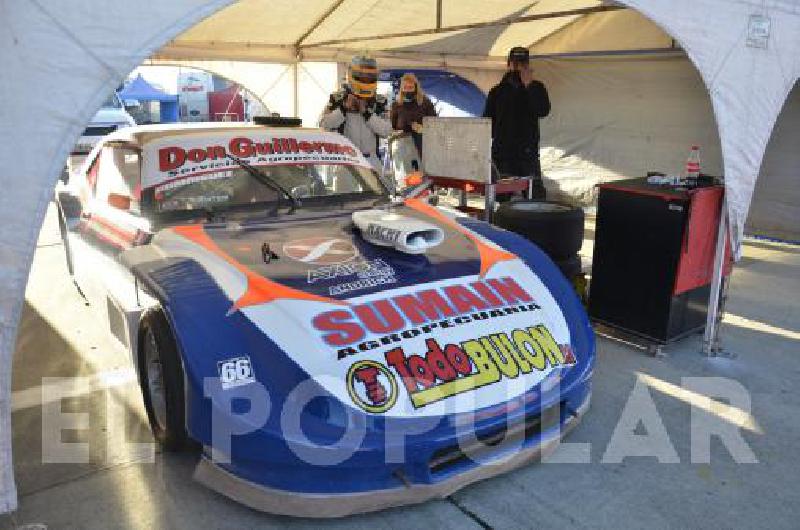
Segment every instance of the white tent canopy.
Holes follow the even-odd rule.
[[[276,62],[345,61],[355,52],[370,50],[386,64],[443,67],[475,73],[504,67],[507,49],[522,42],[541,54],[621,50],[668,50],[681,48],[696,67],[708,91],[718,125],[732,231],[738,237],[742,232],[755,182],[774,123],[800,71],[800,1],[794,0],[627,0],[611,6],[595,0],[406,0],[402,1],[314,0],[281,3],[264,0],[173,0],[169,2],[141,0],[133,11],[125,3],[96,0],[45,2],[38,0],[9,0],[0,4],[0,62],[5,70],[0,83],[0,95],[7,104],[0,108],[0,252],[0,411],[0,511],[16,508],[10,441],[10,378],[11,360],[23,296],[36,238],[56,179],[72,143],[101,102],[133,68],[152,55],[162,59]],[[622,10],[623,4],[639,11]]]

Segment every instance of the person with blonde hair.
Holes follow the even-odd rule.
[[[390,112],[390,119],[393,129],[412,134],[416,148],[422,153],[422,126],[423,118],[427,116],[436,116],[436,111],[431,101],[425,94],[416,76],[412,73],[407,73],[402,76],[396,100],[392,104]]]

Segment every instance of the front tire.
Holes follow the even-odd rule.
[[[187,446],[187,436],[185,424],[185,408],[184,373],[176,342],[163,310],[152,310],[143,317],[139,332],[139,378],[148,419],[155,439],[166,451],[179,451]]]

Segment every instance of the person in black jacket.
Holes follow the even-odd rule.
[[[512,176],[532,178],[532,197],[545,199],[545,190],[543,185],[539,155],[539,119],[548,115],[551,107],[547,91],[543,83],[532,78],[528,48],[516,47],[510,51],[507,64],[508,70],[498,85],[492,88],[488,94],[484,116],[492,119],[492,157],[500,177]]]

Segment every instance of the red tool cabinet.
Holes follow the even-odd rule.
[[[589,307],[589,313],[594,320],[637,335],[657,343],[663,344],[704,328],[713,273],[714,254],[724,192],[723,186],[712,186],[690,189],[648,184],[645,179],[633,179],[600,185]],[[725,275],[730,272],[730,246],[728,244]]]

